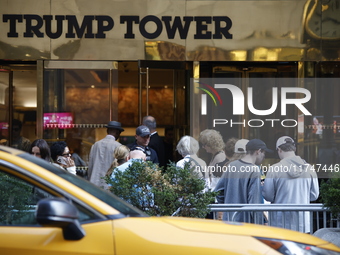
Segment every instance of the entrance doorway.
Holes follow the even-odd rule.
[[[93,143],[105,137],[106,133],[105,125],[112,119],[121,122],[125,130],[122,134],[119,141],[123,144],[128,144],[134,141],[135,130],[141,123],[144,116],[151,115],[156,118],[158,131],[161,137],[165,135],[165,131],[170,129],[174,130],[173,149],[176,142],[188,129],[188,113],[185,106],[186,102],[186,80],[191,70],[186,70],[186,63],[178,62],[126,61],[44,61],[42,117],[44,121],[40,130],[41,136],[50,143],[57,140],[66,140],[71,150],[75,147],[82,158],[87,162],[90,149]]]
[[[154,116],[157,122],[157,126],[160,127],[161,135],[164,135],[166,128],[172,128],[174,133],[173,142],[173,146],[175,147],[177,141],[184,135],[189,134],[189,116],[190,112],[189,103],[187,99],[189,95],[189,86],[188,81],[192,74],[192,65],[188,65],[186,62],[158,61],[148,61],[140,60],[138,62],[139,76],[139,100],[140,104],[139,111],[140,124],[143,116],[149,115]]]
[[[1,144],[10,146],[21,149],[29,150],[29,144],[23,148],[20,144],[20,135],[32,141],[36,138],[36,128],[37,88],[37,79],[36,62],[17,62],[9,61],[0,63],[0,141]]]

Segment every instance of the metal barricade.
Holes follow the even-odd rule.
[[[214,214],[214,219],[218,219],[218,212],[224,212],[224,220],[231,221],[238,221],[273,226],[280,227],[313,234],[317,230],[321,228],[340,228],[340,220],[332,216],[328,209],[323,207],[323,204],[309,204],[305,205],[289,204],[212,204],[208,206]]]

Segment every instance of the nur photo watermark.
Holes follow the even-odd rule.
[[[325,104],[329,105],[331,101],[336,105],[336,98],[327,98],[328,102],[321,105],[323,86],[331,84],[340,84],[338,79],[330,78],[311,79],[293,78],[244,78],[233,77],[229,78],[209,78],[191,79],[190,99],[190,118],[191,136],[199,141],[201,133],[206,130],[215,130],[221,135],[225,144],[231,139],[261,139],[273,153],[266,153],[262,163],[262,170],[280,161],[275,142],[282,136],[289,136],[294,140],[296,149],[295,153],[310,164],[319,178],[331,178],[340,169],[337,165],[340,161],[340,114],[337,109],[331,110]],[[198,155],[210,166],[211,160],[217,152],[212,147],[208,151],[202,143]],[[228,148],[223,148],[225,154]]]

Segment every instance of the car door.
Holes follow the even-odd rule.
[[[98,219],[96,215],[85,207],[67,198],[69,202],[76,206],[79,212],[79,221],[86,234],[82,239],[76,241],[72,240],[65,240],[61,228],[41,226],[36,222],[34,213],[37,203],[40,199],[47,198],[62,197],[58,192],[38,182],[32,176],[24,175],[24,171],[14,171],[10,164],[3,164],[0,159],[0,250],[2,255],[19,254],[34,255],[47,254],[51,255],[82,254],[114,254],[113,225],[111,220]]]

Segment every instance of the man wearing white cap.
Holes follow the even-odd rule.
[[[265,143],[259,139],[253,139],[249,141],[241,138],[235,145],[235,154],[239,154],[243,155],[240,159],[230,162],[223,171],[224,172],[214,191],[219,192],[216,198],[218,203],[223,204],[258,204],[262,203],[261,188],[260,189],[261,183],[260,181],[261,177],[260,169],[258,166],[264,160],[266,151],[271,154],[272,150],[268,149]],[[262,217],[263,214],[242,212],[240,213],[233,212],[223,213],[223,220],[243,222],[257,222],[257,218]]]
[[[248,139],[242,139],[238,140],[235,144],[235,146],[234,153],[245,154],[246,154],[246,146],[249,141]]]
[[[275,164],[269,168],[265,181],[262,193],[265,199],[270,202],[278,204],[308,204],[318,198],[319,194],[319,190],[318,179],[316,174],[308,163],[300,157],[295,154],[296,148],[294,140],[288,136],[282,136],[277,140],[276,147],[279,157],[281,160],[279,163]],[[310,212],[271,212],[269,218],[269,224],[273,226],[288,228],[302,232],[310,232]]]

